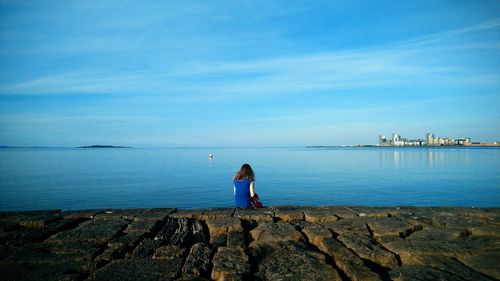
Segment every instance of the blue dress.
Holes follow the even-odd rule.
[[[250,194],[250,185],[253,181],[249,179],[244,179],[242,180],[233,180],[235,191],[235,206],[238,208],[249,208],[253,205],[251,205]]]

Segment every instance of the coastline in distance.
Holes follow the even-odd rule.
[[[131,148],[133,147],[122,146],[106,145],[89,145],[85,146],[80,146],[75,148]]]

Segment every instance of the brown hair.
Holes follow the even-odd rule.
[[[250,165],[248,164],[243,164],[241,168],[236,174],[234,177],[235,180],[238,180],[249,179],[253,181],[255,181],[255,176],[253,171]]]

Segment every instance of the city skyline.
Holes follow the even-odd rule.
[[[404,135],[418,135],[422,132],[437,132],[444,136],[467,136],[476,141],[498,141],[500,136],[500,5],[498,1],[465,2],[443,1],[394,2],[346,1],[303,3],[298,1],[214,2],[207,3],[194,1],[186,3],[115,1],[0,1],[0,145],[23,146],[75,146],[102,144],[144,147],[199,146],[289,146],[369,144],[382,131],[396,131]]]
[[[487,142],[479,143],[481,142],[473,142],[471,138],[467,137],[445,137],[437,136],[435,137],[434,133],[426,133],[423,139],[418,138],[414,139],[403,138],[402,136],[397,133],[393,133],[391,139],[387,139],[386,135],[384,134],[379,135],[378,140],[378,145],[381,146],[470,146],[478,144],[486,144]],[[496,141],[492,142],[496,145],[498,145]]]

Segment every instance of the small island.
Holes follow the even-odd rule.
[[[81,146],[76,148],[133,148],[131,147],[122,146],[106,145],[90,145],[86,146]]]

